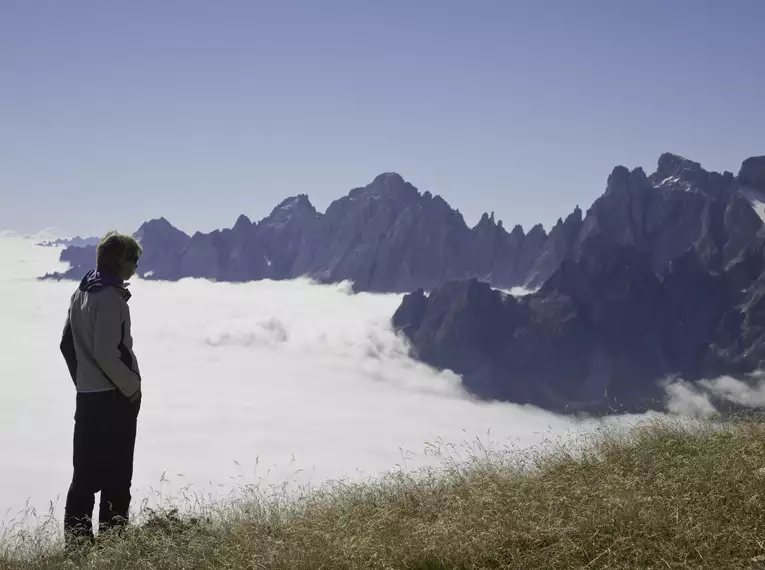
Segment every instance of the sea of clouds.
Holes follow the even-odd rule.
[[[305,280],[232,284],[187,279],[176,283],[135,280],[130,285],[135,350],[142,370],[144,393],[137,440],[133,492],[135,506],[146,500],[151,506],[185,490],[216,498],[249,484],[317,485],[328,479],[366,477],[399,468],[413,469],[439,460],[426,452],[427,444],[454,445],[465,450],[478,442],[493,448],[527,449],[573,438],[602,426],[600,421],[558,416],[529,406],[476,401],[463,391],[459,377],[450,372],[439,372],[409,358],[405,341],[393,332],[388,321],[400,302],[401,295],[351,294],[348,285],[316,285]],[[0,521],[16,521],[23,512],[52,513],[60,520],[71,473],[72,435],[75,393],[58,346],[69,300],[78,283],[36,280],[39,275],[65,268],[58,261],[60,249],[35,246],[40,236],[22,237],[6,231],[0,238]],[[703,393],[686,387],[674,390],[679,409],[690,401],[703,409]],[[607,423],[628,425],[641,417],[608,418]]]

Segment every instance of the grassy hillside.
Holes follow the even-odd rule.
[[[121,570],[144,569],[239,568],[295,570],[306,569],[405,569],[551,568],[765,568],[765,419],[742,418],[690,427],[669,420],[651,421],[626,435],[600,431],[582,452],[562,447],[551,453],[528,453],[519,458],[505,452],[484,452],[463,466],[447,460],[441,469],[410,473],[397,473],[363,484],[337,483],[293,497],[250,490],[243,499],[206,510],[201,519],[158,512],[120,537],[103,541],[91,552],[66,559],[57,548],[33,537],[0,550],[0,569],[116,568]]]

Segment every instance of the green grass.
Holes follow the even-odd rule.
[[[416,569],[420,570],[497,568],[550,569],[589,568],[765,568],[765,419],[744,418],[693,425],[672,420],[653,420],[627,433],[602,430],[582,447],[558,446],[552,451],[522,453],[481,449],[465,462],[458,462],[447,450],[442,467],[408,473],[401,470],[363,483],[336,482],[292,495],[278,490],[245,489],[239,498],[215,505],[197,506],[193,512],[144,512],[142,519],[123,534],[101,541],[96,549],[67,558],[42,530],[14,533],[0,549],[0,569],[64,569],[68,568],[141,569]]]

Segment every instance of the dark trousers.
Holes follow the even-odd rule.
[[[132,403],[118,391],[77,394],[73,443],[73,476],[67,497],[64,519],[65,533],[68,541],[93,540],[92,518],[96,492],[101,492],[99,511],[99,531],[122,526],[128,523],[128,514],[131,497],[130,491],[133,472],[133,462],[137,422],[140,402]]]

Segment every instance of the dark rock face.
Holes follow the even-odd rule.
[[[765,156],[760,156],[756,157],[750,157],[743,162],[738,176],[741,185],[753,188],[765,192]]]
[[[410,339],[413,355],[432,366],[461,373],[465,386],[479,397],[532,404],[555,411],[608,413],[662,408],[663,390],[659,381],[676,375],[690,381],[727,374],[743,375],[759,367],[765,357],[765,279],[758,276],[763,265],[762,248],[747,251],[724,274],[711,273],[692,249],[671,262],[662,276],[655,274],[650,256],[631,245],[617,245],[577,258],[569,257],[538,292],[518,299],[504,294],[475,279],[444,284],[427,297],[421,289],[405,296],[393,319],[393,325]]]
[[[190,240],[188,235],[172,226],[164,217],[143,224],[134,235],[144,249],[138,268],[139,273],[143,278],[174,280],[179,278],[183,274],[181,266],[181,255]]]
[[[559,218],[545,242],[540,255],[536,258],[531,267],[526,285],[539,286],[550,276],[555,272],[565,258],[574,243],[583,225],[582,210],[578,207],[563,221]]]
[[[541,254],[536,263],[551,273],[536,293],[514,300],[475,280],[447,283],[427,297],[421,289],[405,297],[393,319],[393,325],[410,339],[414,356],[436,367],[448,368],[462,375],[467,388],[482,397],[534,404],[557,411],[637,410],[662,407],[662,380],[678,376],[691,381],[728,374],[742,378],[765,365],[765,288],[761,183],[764,163],[759,157],[746,160],[738,176],[704,171],[698,163],[667,153],[660,158],[657,171],[649,177],[640,169],[615,168],[609,177],[605,193],[592,205],[583,221],[575,215],[554,227],[546,248],[560,247],[549,262]]]
[[[705,171],[698,163],[667,153],[660,157],[657,171],[648,178],[641,168],[630,171],[624,167],[616,167],[608,179],[606,191],[590,208],[572,248],[578,258],[593,241],[633,246],[649,255],[654,270],[660,273],[664,271],[670,262],[692,248],[697,252],[704,266],[712,270],[721,271],[747,247],[755,244],[764,223],[752,206],[752,199],[758,197],[752,191],[744,190],[741,181],[728,172],[723,174]]]
[[[70,267],[65,273],[59,273],[47,274],[42,278],[67,279],[72,279],[77,280],[81,279],[87,270],[86,268],[91,268],[95,266],[96,262],[96,245],[82,246],[70,246],[63,249],[60,255],[60,261],[69,263]]]

